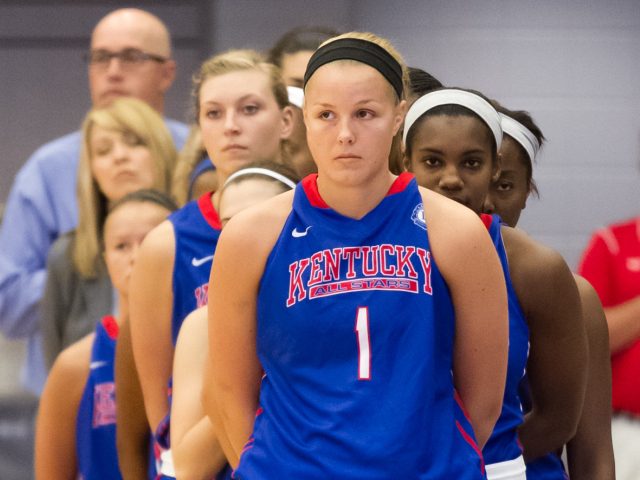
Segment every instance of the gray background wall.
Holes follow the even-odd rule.
[[[324,24],[340,29],[366,29],[390,38],[411,65],[423,67],[449,85],[473,87],[513,108],[530,110],[548,138],[535,174],[542,198],[530,200],[521,225],[535,237],[559,250],[574,268],[591,231],[604,224],[638,214],[640,203],[640,56],[640,1],[636,0],[510,0],[411,0],[392,2],[381,0],[327,0],[320,2],[292,0],[132,1],[164,18],[174,36],[179,75],[168,99],[167,113],[174,118],[188,119],[190,74],[207,55],[232,47],[268,48],[283,31],[302,24]],[[6,200],[13,177],[30,153],[43,143],[78,127],[89,106],[85,67],[81,59],[94,24],[105,13],[124,4],[116,1],[4,1],[0,9],[0,203]]]
[[[473,87],[511,107],[530,110],[548,138],[535,174],[542,198],[529,201],[521,226],[538,239],[559,250],[574,268],[591,232],[599,226],[640,213],[640,181],[640,0],[410,0],[393,2],[386,0],[335,0],[313,1],[291,0],[151,0],[126,3],[143,7],[159,15],[173,32],[179,75],[166,103],[169,117],[188,120],[190,75],[207,55],[233,47],[268,48],[282,32],[297,25],[322,24],[341,29],[366,29],[390,38],[411,65],[423,67],[449,85]],[[126,4],[112,0],[75,0],[21,1],[3,0],[0,5],[0,203],[6,201],[14,175],[30,154],[42,143],[78,128],[89,105],[86,72],[80,55],[87,50],[91,28],[106,12]],[[0,478],[28,478],[30,449],[29,433],[33,404],[28,404],[21,425],[10,410],[0,404],[0,444],[11,444],[23,453],[0,456]],[[16,391],[22,344],[0,340],[0,395]],[[20,436],[22,445],[11,439]]]

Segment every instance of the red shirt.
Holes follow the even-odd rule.
[[[612,307],[628,301],[640,295],[640,216],[632,220],[607,227],[596,232],[584,253],[578,272],[591,283],[598,293],[604,307]],[[628,347],[612,356],[612,403],[614,409],[640,415],[640,337]]]

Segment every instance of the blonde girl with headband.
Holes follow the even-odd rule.
[[[207,307],[201,307],[186,318],[180,331],[176,345],[173,369],[173,388],[171,426],[171,448],[177,478],[222,478],[230,473],[230,469],[225,469],[226,459],[218,442],[214,428],[202,409],[201,392],[208,349],[207,334]],[[237,171],[228,178],[221,190],[219,212],[223,228],[230,218],[246,208],[264,201],[274,196],[294,188],[298,179],[295,173],[281,164],[263,162],[250,165]]]
[[[205,193],[198,200],[189,203],[151,233],[142,246],[137,265],[132,277],[131,306],[131,329],[135,362],[139,373],[147,418],[162,448],[167,452],[169,445],[169,423],[170,399],[169,394],[174,347],[182,321],[193,310],[207,304],[209,272],[221,227],[218,209],[220,191]],[[264,61],[258,53],[250,50],[233,50],[206,60],[194,78],[194,93],[196,117],[207,153],[216,168],[218,182],[222,185],[233,172],[250,163],[261,160],[284,163],[286,154],[284,144],[291,131],[291,113],[286,90],[277,67]]]
[[[48,258],[48,276],[41,306],[42,316],[43,347],[47,368],[51,367],[58,353],[93,330],[97,318],[114,311],[114,293],[100,252],[101,230],[110,204],[131,192],[143,188],[153,188],[168,194],[176,158],[176,152],[171,135],[161,116],[144,102],[133,98],[123,98],[115,101],[107,107],[93,109],[87,114],[82,127],[82,144],[77,182],[79,223],[75,231],[58,239],[54,244]]]
[[[388,42],[372,34],[354,32],[328,40],[314,53],[306,69],[304,114],[310,148],[319,172],[304,179],[293,192],[287,192],[235,215],[224,228],[213,263],[209,310],[209,363],[204,388],[205,408],[215,427],[222,447],[238,478],[285,479],[485,478],[477,443],[483,445],[500,411],[507,352],[507,303],[499,261],[480,220],[461,206],[417,186],[410,173],[395,177],[388,167],[405,114],[406,70],[400,56]]]
[[[483,451],[488,479],[523,480],[530,478],[524,463],[561,447],[574,433],[581,410],[586,378],[587,348],[579,294],[569,269],[559,254],[529,238],[524,233],[501,224],[499,216],[483,218],[502,263],[509,301],[509,360],[502,412]],[[479,93],[460,89],[441,89],[423,96],[414,103],[407,114],[404,133],[405,153],[408,167],[421,185],[465,205],[478,215],[482,213],[483,205],[492,183],[500,172],[499,153],[503,137],[501,118],[492,105]],[[526,416],[522,412],[521,384],[527,384],[531,390],[532,408]]]
[[[587,480],[596,478],[600,480],[615,480],[614,458],[611,437],[611,370],[608,343],[608,333],[605,315],[596,291],[584,278],[574,274],[580,295],[589,348],[587,389],[576,434],[566,445],[568,472],[572,480]],[[537,194],[537,187],[532,177],[533,167],[544,139],[542,132],[527,112],[509,110],[494,102],[501,117],[501,123],[504,134],[501,149],[501,167],[500,176],[492,185],[484,204],[485,213],[498,214],[508,226],[515,227],[530,195]],[[558,455],[554,452],[527,464],[527,478],[548,478],[551,474],[563,479],[564,467]]]

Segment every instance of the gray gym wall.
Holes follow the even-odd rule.
[[[267,48],[285,30],[301,24],[325,24],[341,29],[366,29],[390,38],[404,55],[409,64],[426,69],[448,85],[477,88],[511,108],[530,110],[549,140],[540,157],[535,176],[540,189],[541,200],[531,199],[524,214],[521,227],[560,251],[574,268],[592,230],[604,224],[639,213],[640,117],[640,0],[527,0],[442,1],[327,0],[323,1],[269,0],[167,1],[130,2],[152,11],[165,20],[174,36],[179,76],[169,96],[166,113],[175,118],[188,120],[190,75],[205,56],[232,47]],[[0,6],[0,203],[6,201],[14,175],[32,151],[41,144],[78,127],[89,105],[85,66],[81,60],[92,27],[100,17],[124,2],[75,0],[21,1],[4,0]]]
[[[640,0],[406,0],[335,0],[313,1],[287,0],[149,0],[125,3],[153,11],[167,23],[173,35],[179,74],[167,100],[167,116],[188,121],[190,76],[206,56],[233,47],[268,48],[283,31],[298,25],[324,24],[337,29],[366,29],[390,38],[411,65],[424,68],[448,85],[477,88],[511,108],[530,110],[549,140],[535,170],[541,198],[530,200],[520,225],[535,237],[560,251],[574,268],[591,232],[602,225],[640,213]],[[85,66],[80,58],[87,49],[91,29],[105,13],[126,4],[115,0],[2,0],[0,8],[0,204],[6,201],[14,175],[32,152],[43,143],[78,128],[89,105]],[[0,396],[17,391],[17,374],[22,352],[20,343],[0,340]],[[0,458],[0,477],[9,479],[8,466]],[[26,438],[26,455],[31,451]]]

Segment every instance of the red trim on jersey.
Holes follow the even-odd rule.
[[[404,190],[414,177],[411,173],[407,172],[403,172],[397,177],[391,186],[388,192],[387,191],[387,196],[402,192]]]
[[[314,173],[309,175],[302,180],[301,184],[312,206],[318,208],[330,208],[328,204],[323,200],[318,190],[317,182],[318,174]],[[386,195],[387,196],[402,192],[415,176],[408,172],[402,172],[394,181]]]
[[[481,219],[487,229],[488,230],[489,230],[491,226],[493,221],[493,217],[492,216],[488,214],[483,213],[479,215]]]
[[[479,456],[481,461],[481,470],[484,476],[485,468],[484,459],[481,451],[478,446],[476,442],[464,429],[460,423],[456,419],[456,425],[458,429],[467,443],[469,443],[474,450]],[[454,387],[454,398],[456,402],[460,408],[469,425],[472,425],[468,412],[459,394]]]
[[[117,321],[112,315],[108,315],[103,317],[101,321],[104,328],[108,335],[112,340],[116,340],[118,336],[119,331],[119,327]]]
[[[208,192],[204,194],[197,200],[199,209],[202,214],[204,218],[211,227],[216,230],[221,230],[221,223],[217,212],[211,200],[212,192]]]
[[[300,182],[312,206],[318,208],[330,208],[322,198],[319,193],[317,185],[317,180],[318,174],[314,173],[307,176]]]
[[[457,420],[455,422],[458,429],[462,435],[464,439],[472,448],[478,455],[480,460],[481,464],[480,468],[483,475],[485,474],[485,465],[483,456],[481,451],[476,443],[472,437],[468,434]]]

